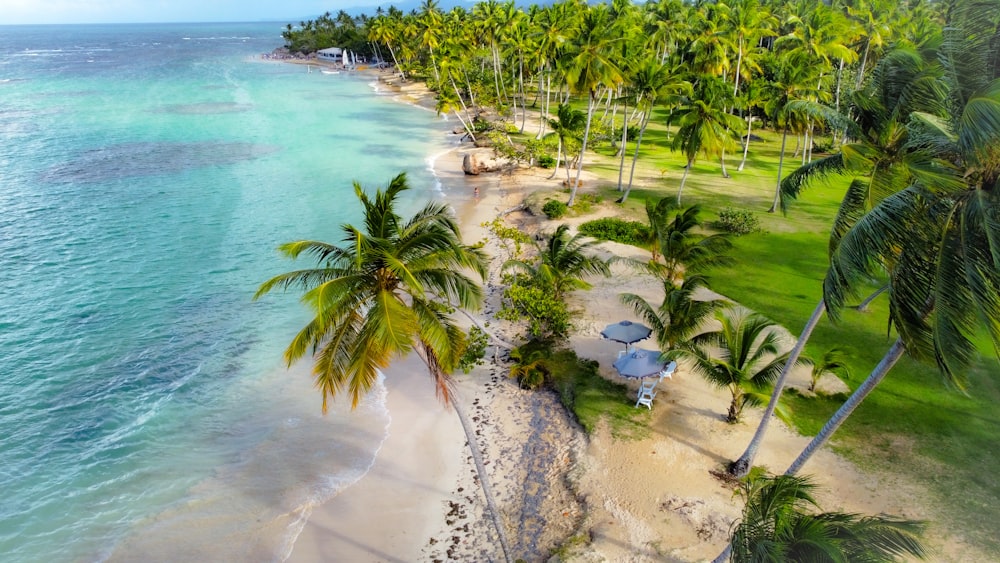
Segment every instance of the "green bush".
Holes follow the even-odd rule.
[[[588,236],[599,239],[634,245],[641,245],[650,237],[649,228],[645,223],[634,221],[626,221],[621,219],[608,217],[586,222],[580,225],[579,232]]]
[[[716,224],[719,229],[734,234],[738,236],[763,231],[759,220],[754,213],[746,209],[737,209],[730,207],[722,209],[719,213],[719,219]]]
[[[466,347],[464,352],[459,361],[459,366],[466,375],[475,367],[484,363],[483,358],[486,352],[488,345],[488,337],[484,331],[477,326],[473,326],[467,334]]]
[[[566,213],[568,208],[564,202],[555,200],[549,200],[543,205],[542,210],[549,219],[557,219],[563,217]]]
[[[540,338],[563,337],[567,335],[571,327],[570,320],[570,314],[565,303],[553,296],[552,292],[537,286],[525,285],[515,282],[504,290],[504,305],[496,314],[496,318],[518,322],[526,319],[528,323],[528,332],[531,337]]]
[[[540,155],[538,158],[538,163],[539,167],[549,169],[556,167],[556,161],[554,157],[547,155]]]

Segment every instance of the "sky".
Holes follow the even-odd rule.
[[[370,6],[370,12],[378,5],[388,6],[392,0],[0,0],[0,24],[140,23],[153,22],[236,22],[269,21],[290,22],[313,18],[327,11],[334,13],[338,10]]]

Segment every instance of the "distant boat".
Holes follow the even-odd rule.
[[[323,69],[321,70],[322,74],[340,74],[340,71],[338,70],[331,70]]]

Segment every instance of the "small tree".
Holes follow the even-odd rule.
[[[777,354],[779,337],[775,330],[776,324],[760,314],[745,310],[728,309],[716,312],[716,318],[722,326],[717,330],[703,333],[691,338],[691,345],[668,352],[667,357],[686,358],[693,362],[693,370],[702,375],[713,385],[730,391],[732,398],[726,419],[731,424],[738,422],[746,405],[762,405],[768,398],[767,391],[780,372],[789,354]]]
[[[850,368],[846,362],[847,356],[846,352],[842,349],[835,347],[827,351],[819,361],[815,362],[809,358],[802,358],[802,363],[812,366],[811,370],[809,391],[814,392],[817,385],[822,376],[828,373],[832,374],[843,380],[850,379]]]

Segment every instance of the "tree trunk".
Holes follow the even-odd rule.
[[[617,189],[620,193],[623,189],[623,175],[625,159],[625,149],[627,144],[628,134],[628,121],[627,102],[626,100],[623,110],[623,128],[621,142],[621,146],[619,150],[620,162]]]
[[[588,99],[588,108],[586,124],[579,157],[577,165],[577,175],[571,186],[570,196],[566,206],[571,207],[574,203],[582,172],[584,155],[586,150],[591,124],[595,100],[594,101],[595,93],[592,89]]]
[[[643,114],[639,134],[637,138],[635,150],[633,156],[628,185],[623,195],[619,201],[619,203],[625,203],[631,191],[634,173],[641,143],[652,109],[651,107],[649,112]]]
[[[548,92],[546,88],[546,101],[544,105],[539,108],[539,130],[536,136],[536,140],[541,140],[544,136],[548,102]],[[544,87],[544,78],[543,74],[545,69],[541,68],[539,70],[538,93],[539,95]]]
[[[684,169],[684,171],[677,195],[677,202],[678,208],[681,204],[681,198],[682,194],[688,174],[693,164],[693,159],[688,159],[687,165]]]
[[[869,52],[870,46],[870,38],[866,38],[866,44],[861,64],[856,80],[855,88],[856,90],[860,89],[864,78],[866,63]]]
[[[476,438],[474,429],[465,414],[458,400],[457,394],[453,393],[452,398],[453,407],[460,420],[467,439],[476,468],[482,490],[486,500],[487,508],[493,521],[504,556],[506,563],[514,562],[503,522],[489,483],[488,475],[485,468]]]
[[[738,45],[738,59],[736,68],[735,72],[734,83],[734,89],[733,93],[734,99],[737,95],[739,86],[741,65],[743,54],[743,37],[740,37]]]
[[[777,174],[777,182],[775,196],[771,207],[768,211],[769,213],[773,213],[777,211],[780,205],[781,187],[781,175],[788,131],[788,126],[786,125],[784,129],[779,157],[779,162]]]
[[[457,111],[453,111],[463,125],[467,133],[474,143],[476,140],[472,127],[472,119],[470,115],[459,90],[449,71],[448,73],[450,82],[454,92],[467,116],[469,119],[468,125],[466,122]]]
[[[736,460],[729,465],[728,471],[732,476],[743,477],[747,475],[768,428],[771,419],[775,411],[788,377],[810,337],[813,330],[818,324],[825,310],[825,302],[821,300],[806,323],[781,372],[774,385],[774,389],[761,421],[752,439],[744,453]]]
[[[522,114],[520,132],[524,132],[526,116],[526,97],[524,91],[524,89],[523,56],[519,60],[518,75],[519,73],[519,85],[522,107]]]
[[[747,158],[751,134],[752,122],[753,118],[752,113],[748,113],[747,119],[748,127],[745,140],[742,159],[740,164],[737,171],[743,171]]]
[[[868,312],[868,307],[876,298],[889,289],[889,284],[885,284],[870,295],[854,308],[860,312]]]
[[[835,104],[835,108],[839,113],[839,109],[842,75],[843,69],[845,62],[841,56],[840,60],[837,75],[836,83]]]
[[[550,179],[554,178],[558,172],[560,167],[560,160],[562,152],[562,136],[557,134],[558,140],[557,151],[557,155],[553,169],[553,173],[547,178]]]
[[[452,390],[448,395],[448,399],[460,421],[461,425],[466,436],[472,458],[473,458],[480,484],[486,501],[487,509],[493,521],[504,556],[506,563],[513,562],[506,531],[489,482],[489,477],[482,459],[482,455],[476,438],[474,429],[465,414],[457,393]],[[413,348],[431,372],[440,371],[440,368],[433,368],[426,351],[420,344]]]
[[[726,149],[722,148],[720,154],[720,158],[721,170],[723,178],[731,178],[727,171],[725,161],[725,150]]]
[[[901,339],[897,339],[866,380],[861,385],[827,422],[821,430],[786,471],[784,475],[794,475],[811,457],[818,449],[822,447],[857,407],[875,388],[882,380],[905,352],[905,346]]]

